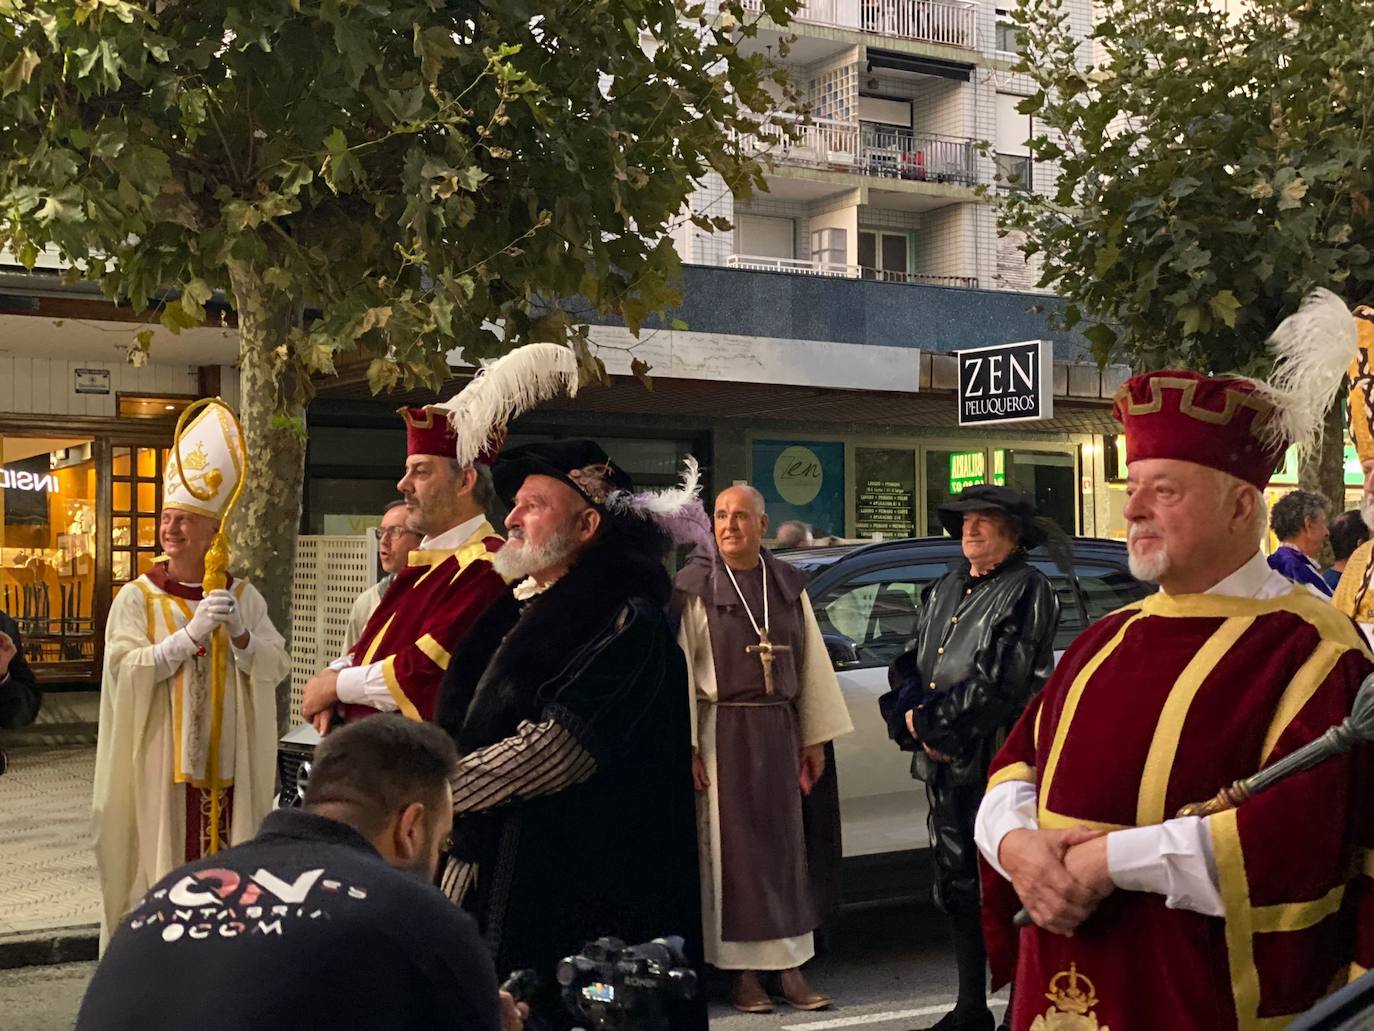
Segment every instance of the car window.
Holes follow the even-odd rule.
[[[1151,590],[1150,586],[1132,577],[1129,572],[1119,567],[1103,564],[1085,564],[1076,567],[1076,571],[1090,620],[1094,622],[1106,615],[1145,596]]]
[[[1137,600],[1149,592],[1149,586],[1135,579],[1124,568],[1100,562],[1077,562],[1074,568],[1082,593],[1090,624],[1121,607]],[[1049,578],[1057,593],[1060,605],[1060,620],[1055,639],[1055,649],[1064,650],[1084,628],[1082,613],[1065,574],[1050,560],[1033,560],[1033,564]]]
[[[821,631],[838,633],[852,641],[863,666],[886,665],[902,654],[915,633],[920,592],[927,583],[945,574],[949,568],[947,562],[926,562],[868,570],[827,590],[813,605]]]

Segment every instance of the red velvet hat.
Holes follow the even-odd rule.
[[[1189,370],[1165,370],[1132,377],[1115,393],[1113,415],[1125,428],[1127,463],[1143,459],[1162,458],[1186,461],[1220,470],[1263,489],[1281,462],[1289,441],[1270,442],[1264,435],[1265,425],[1275,413],[1275,404],[1258,392],[1255,382],[1234,377],[1209,377]]]
[[[440,408],[422,407],[404,407],[398,410],[407,427],[407,456],[422,455],[432,455],[456,458],[458,437],[451,428],[446,412]],[[476,456],[475,464],[491,465],[505,440],[505,432],[500,432],[483,447]]]

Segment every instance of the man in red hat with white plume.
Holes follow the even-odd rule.
[[[379,712],[399,711],[411,719],[433,720],[441,681],[459,643],[489,607],[501,610],[482,624],[494,634],[492,649],[519,615],[510,589],[490,561],[503,542],[487,520],[484,511],[494,492],[490,468],[505,439],[507,422],[543,399],[578,390],[575,356],[568,347],[542,343],[527,345],[481,368],[468,387],[441,405],[400,409],[407,426],[407,470],[397,486],[405,498],[407,527],[424,536],[388,589],[353,649],[305,684],[302,712],[323,734],[336,710],[349,722]]]
[[[1277,361],[1271,383],[1173,370],[1135,376],[1118,391],[1114,412],[1127,437],[1129,550],[1132,572],[1160,584],[1160,591],[1097,622],[1076,640],[995,758],[975,832],[984,863],[984,920],[995,987],[1015,976],[1010,1026],[1015,1029],[1242,1029],[1284,1026],[1346,976],[1353,962],[1370,965],[1350,921],[1370,879],[1359,872],[1369,764],[1359,752],[1312,767],[1233,808],[1204,817],[1175,814],[1316,738],[1349,713],[1357,689],[1374,666],[1356,627],[1332,606],[1271,571],[1259,549],[1266,523],[1262,491],[1290,443],[1310,447],[1355,350],[1355,325],[1338,297],[1319,289],[1269,341]],[[1017,932],[1012,917],[1023,905],[1034,922]]]

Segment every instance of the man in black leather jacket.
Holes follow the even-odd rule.
[[[925,781],[929,807],[928,819],[935,873],[934,901],[951,919],[960,986],[956,1007],[933,1026],[932,1031],[990,1031],[996,1025],[987,1004],[986,956],[979,919],[979,879],[973,822],[986,785],[990,760],[1030,699],[1038,692],[1054,668],[1053,641],[1059,618],[1059,601],[1047,577],[1028,562],[1024,551],[1044,542],[1046,536],[1033,502],[1015,490],[985,484],[969,487],[938,510],[943,527],[953,536],[960,537],[967,565],[940,578],[923,591],[915,640],[889,671],[891,689],[879,702],[891,736],[903,750],[913,751],[912,776]]]

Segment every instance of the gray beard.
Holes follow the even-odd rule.
[[[570,527],[565,527],[543,545],[532,545],[525,539],[518,548],[511,548],[508,544],[497,551],[492,558],[493,569],[506,580],[528,577],[569,563],[579,549],[579,543]]]

